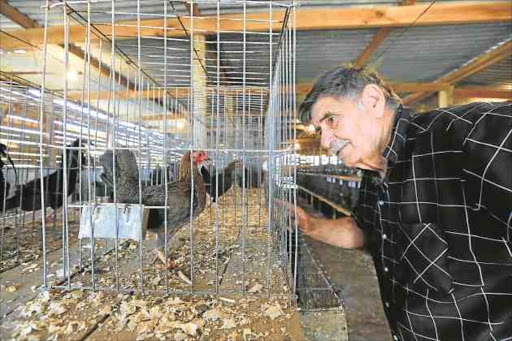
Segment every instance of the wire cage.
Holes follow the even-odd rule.
[[[274,199],[279,198],[294,202],[296,153],[294,146],[296,117],[295,88],[295,1],[99,1],[68,1],[46,4],[44,43],[39,53],[42,59],[41,88],[6,78],[2,80],[2,102],[20,118],[2,123],[2,142],[8,146],[10,155],[31,155],[24,161],[16,157],[16,175],[10,167],[4,169],[7,181],[13,184],[2,199],[2,257],[19,257],[21,232],[32,223],[31,231],[43,237],[39,253],[44,265],[44,286],[64,289],[79,288],[124,292],[139,292],[215,294],[224,293],[283,294],[278,288],[288,285],[287,295],[295,296],[297,271],[295,247],[286,236],[299,234],[288,210],[275,210]],[[180,181],[184,154],[207,151],[210,160],[197,168],[203,176],[196,178],[195,160],[187,162],[192,173],[185,185],[171,191],[172,184]],[[139,217],[130,227],[138,230],[136,240],[120,238],[120,223],[130,211]],[[153,263],[157,243],[166,261],[173,260],[178,269],[169,271],[166,264]],[[148,202],[148,188],[154,188],[160,196]],[[110,230],[114,238],[101,238],[102,230]],[[65,68],[56,67],[56,54],[64,61]],[[103,174],[111,170],[113,183],[107,183]],[[159,228],[158,240],[151,240],[155,226]],[[129,180],[121,178],[126,172],[136,175]],[[89,236],[81,231],[88,223],[90,228]],[[5,243],[12,232],[14,243]],[[114,224],[106,212],[114,212]],[[127,167],[123,155],[133,162]],[[132,192],[130,197],[123,196],[124,190]],[[199,188],[208,177],[204,189]]]

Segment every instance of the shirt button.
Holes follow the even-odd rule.
[[[384,201],[383,200],[379,200],[378,203],[379,206],[383,206],[384,205]]]
[[[382,239],[387,239],[387,235],[385,234],[383,234],[382,237]]]
[[[386,267],[384,267],[384,271],[387,272],[390,270]]]

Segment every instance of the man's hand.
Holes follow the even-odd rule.
[[[305,234],[311,234],[314,230],[314,224],[313,222],[314,218],[307,214],[305,210],[298,206],[296,208],[294,204],[284,200],[276,199],[274,201],[277,207],[284,207],[288,212],[291,215],[292,219],[295,219],[295,211],[298,220],[297,223],[300,230]]]
[[[288,211],[293,219],[296,211],[297,223],[302,232],[312,238],[334,246],[349,248],[361,248],[364,244],[364,235],[362,230],[358,227],[356,222],[349,217],[345,217],[337,219],[327,219],[314,217],[310,215],[303,209],[299,207],[295,207],[292,203],[283,200],[275,199],[274,202],[277,207],[282,207]]]

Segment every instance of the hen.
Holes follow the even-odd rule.
[[[242,172],[237,173],[237,180],[240,187],[243,187],[244,183],[243,182],[243,178],[245,175],[245,188],[259,188],[263,182],[264,176],[262,169],[257,168],[253,166],[254,167],[244,167]]]
[[[10,157],[7,152],[7,146],[3,144],[0,143],[0,212],[4,211],[3,210],[4,200],[9,194],[10,187],[10,183],[6,181],[4,177],[3,170],[6,165],[3,161],[2,158],[7,158],[10,162],[15,172],[16,172],[16,170],[12,161]]]
[[[218,194],[217,191],[217,182],[216,169],[212,167],[211,172],[202,167],[201,173],[206,184],[206,189],[213,203],[232,187],[235,167],[240,163],[235,160],[228,164],[229,165],[218,173]]]
[[[54,211],[63,205],[64,197],[63,195],[64,191],[63,187],[64,177],[64,169],[62,163],[58,170],[50,174],[43,177],[43,193],[41,193],[40,178],[32,180],[22,185],[17,186],[14,196],[6,200],[5,207],[5,211],[19,207],[24,211],[35,211],[41,209],[41,197],[44,196],[44,203],[45,207],[51,207]],[[78,173],[80,168],[79,159],[81,155],[81,164],[83,167],[86,163],[86,159],[82,152],[78,150],[72,150],[66,149],[64,157],[67,157],[67,193],[66,197],[69,197],[75,190],[77,183]],[[70,147],[79,147],[79,140],[77,139]]]
[[[209,157],[206,152],[197,151],[192,154],[188,152],[183,155],[179,167],[179,172],[177,180],[165,186],[165,184],[142,187],[140,201],[147,206],[167,206],[168,241],[184,226],[190,221],[191,205],[191,199],[193,195],[192,219],[196,218],[205,208],[206,200],[206,193],[205,184],[197,166]],[[139,189],[138,170],[135,157],[132,151],[124,151],[116,152],[115,175],[116,182],[115,187],[116,198],[119,203],[139,203]],[[165,243],[165,209],[152,208],[149,213],[148,224],[148,230],[157,234],[157,244],[155,248],[159,259],[165,264],[166,260],[164,251]],[[114,181],[112,153],[99,159],[105,169],[101,177],[105,183],[113,187]],[[175,266],[171,260],[167,264],[169,268]],[[165,200],[167,191],[167,203]]]

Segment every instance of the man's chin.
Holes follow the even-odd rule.
[[[342,161],[344,165],[345,166],[351,168],[359,168],[361,164],[358,160],[351,159],[346,156],[348,155],[343,155],[341,150],[337,155],[338,159]]]

